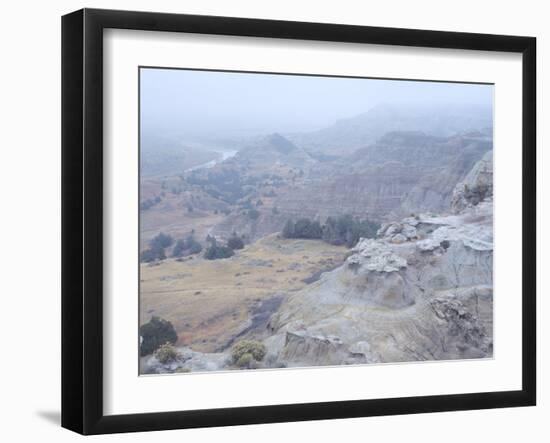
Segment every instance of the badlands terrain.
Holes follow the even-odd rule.
[[[493,245],[492,132],[490,112],[480,109],[444,109],[416,112],[386,106],[313,133],[272,134],[228,142],[218,141],[198,147],[191,143],[155,150],[155,146],[166,146],[164,141],[153,141],[146,150],[154,152],[142,157],[140,199],[140,249],[145,259],[140,265],[140,325],[146,325],[154,316],[169,321],[175,330],[173,357],[163,359],[156,353],[141,353],[141,372],[145,374],[259,368],[274,368],[492,357],[492,257]],[[149,254],[160,233],[171,238],[159,256]],[[210,252],[224,249],[237,237],[243,243],[224,256],[206,258]],[[200,245],[192,252],[176,253],[177,239]],[[240,345],[251,347],[238,362],[234,352]],[[300,220],[305,229],[288,229]]]

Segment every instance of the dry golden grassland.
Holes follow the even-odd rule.
[[[292,240],[279,238],[277,234],[272,234],[239,251],[232,258],[209,261],[197,256],[179,261],[170,258],[159,264],[142,264],[140,290],[140,324],[147,322],[153,314],[172,321],[179,337],[178,345],[190,346],[194,351],[213,352],[224,346],[248,325],[250,310],[260,302],[274,295],[285,294],[301,289],[307,284],[303,280],[322,270],[338,265],[342,262],[347,249],[315,240]]]

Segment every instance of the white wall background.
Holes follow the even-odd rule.
[[[541,197],[550,195],[549,180],[542,177],[544,169],[550,175],[550,157],[543,152],[543,139],[550,114],[550,96],[541,79],[550,75],[550,30],[545,2],[533,0],[513,1],[471,1],[449,2],[425,0],[376,2],[343,0],[332,2],[285,0],[272,1],[236,0],[190,0],[183,2],[133,0],[87,1],[52,0],[48,1],[13,1],[2,4],[0,87],[0,193],[1,197],[0,236],[0,313],[0,435],[3,441],[72,441],[84,438],[59,427],[60,385],[60,15],[85,7],[127,9],[357,24],[536,36],[538,40],[539,255],[539,407],[313,422],[135,434],[95,437],[94,441],[166,442],[170,441],[233,442],[291,442],[300,440],[326,442],[345,439],[376,442],[411,441],[433,442],[496,441],[548,441],[550,437],[550,383],[546,380],[550,369],[550,325],[544,321],[549,304],[544,297],[550,286],[550,237],[539,228],[550,221],[550,201]]]

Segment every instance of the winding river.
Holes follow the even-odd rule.
[[[186,172],[189,172],[200,169],[211,168],[220,163],[236,155],[237,150],[226,150],[222,151],[220,150],[218,151],[213,151],[218,154],[218,158],[209,161],[195,166],[190,168],[186,169]]]

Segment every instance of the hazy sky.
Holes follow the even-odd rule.
[[[486,85],[366,79],[357,79],[301,76],[235,73],[141,68],[141,126],[144,134],[171,136],[227,136],[308,131],[328,126],[340,119],[354,116],[367,111],[375,105],[384,103],[425,104],[492,105],[492,86]]]

